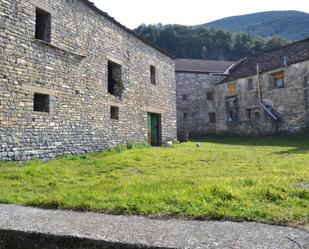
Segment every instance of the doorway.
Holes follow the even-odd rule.
[[[147,118],[148,136],[148,143],[153,146],[160,146],[161,144],[161,115],[159,114],[151,113],[147,113]]]

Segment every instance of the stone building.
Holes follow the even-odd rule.
[[[309,37],[308,39],[266,52],[253,55],[240,61],[229,71],[229,75],[215,87],[215,98],[217,110],[217,116],[216,133],[250,134],[287,133],[293,133],[307,129],[309,125]]]
[[[216,121],[217,105],[214,92],[215,92],[215,84],[222,80],[225,74],[233,64],[232,62],[221,61],[203,60],[177,59],[175,63],[176,75],[176,90],[177,112],[177,127],[178,135],[189,132],[192,135],[198,135],[216,132]]]
[[[81,153],[100,150],[130,141],[135,143],[148,142],[154,145],[158,145],[168,140],[176,139],[176,101],[174,60],[170,55],[140,38],[134,33],[97,8],[87,0],[0,0],[0,121],[0,160],[26,160],[32,158],[48,158],[67,153]]]

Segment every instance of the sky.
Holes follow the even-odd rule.
[[[154,24],[158,23],[167,24],[175,24],[194,25],[206,23],[211,21],[230,16],[239,15],[271,10],[297,10],[309,13],[309,0],[211,0],[151,0],[89,0],[94,2],[97,7],[106,12],[124,25],[132,29],[143,23],[148,24]]]

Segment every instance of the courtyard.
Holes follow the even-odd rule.
[[[110,214],[140,215],[161,218],[175,217],[180,218],[206,220],[256,221],[271,224],[308,227],[309,221],[309,137],[303,134],[294,136],[253,138],[247,137],[230,137],[212,136],[201,138],[169,147],[151,147],[144,145],[135,145],[119,146],[104,152],[73,156],[65,156],[46,162],[36,160],[22,163],[0,162],[0,204],[16,204],[46,208],[102,212]],[[200,149],[196,148],[196,142],[200,142]]]

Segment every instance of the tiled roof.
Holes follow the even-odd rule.
[[[152,47],[169,57],[173,59],[175,59],[175,57],[168,52],[164,50],[152,43],[146,40],[138,35],[132,30],[123,25],[116,20],[105,12],[100,9],[97,7],[96,7],[94,3],[88,0],[79,0],[81,1],[91,8],[96,11],[103,16],[116,25],[122,29],[135,37],[140,40],[144,43]]]
[[[203,73],[220,73],[222,74],[226,72],[226,70],[230,68],[233,64],[233,62],[224,61],[206,60],[186,59],[176,59],[175,64],[176,73],[177,72],[182,72]]]
[[[307,39],[294,43],[275,49],[268,51],[256,54],[243,59],[236,63],[234,67],[229,70],[229,75],[220,83],[229,82],[238,79],[247,77],[255,75],[257,68],[257,64],[259,64],[260,72],[261,73],[285,67],[284,58],[286,58],[287,66],[299,62],[309,60],[309,37]]]

